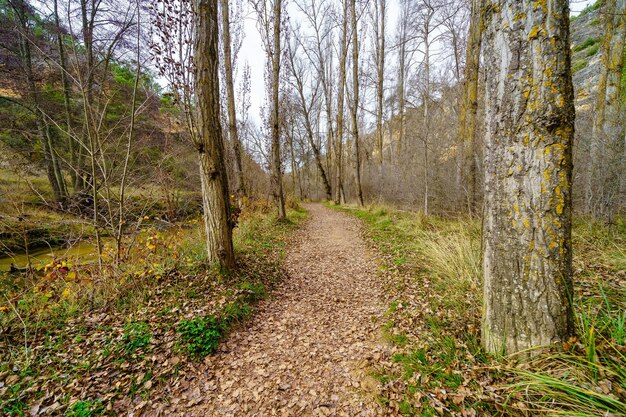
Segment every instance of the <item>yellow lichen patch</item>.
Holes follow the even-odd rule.
[[[530,229],[530,220],[526,218],[523,220],[524,226],[524,227],[528,229],[529,227]]]
[[[545,12],[547,12],[547,0],[536,0],[533,2],[534,10],[536,10],[539,8],[540,8]]]
[[[531,30],[529,34],[529,39],[531,40],[537,38],[540,30],[539,26],[535,25]]]
[[[548,168],[546,168],[543,173],[544,178],[546,181],[546,183],[549,183],[551,179],[552,174],[554,171],[554,169],[550,167]]]
[[[527,14],[522,12],[517,12],[513,19],[515,21],[519,21],[526,18],[527,16]]]
[[[547,66],[543,71],[543,73],[548,79],[552,78],[553,74],[553,70],[551,66]],[[546,84],[547,86],[547,81]]]

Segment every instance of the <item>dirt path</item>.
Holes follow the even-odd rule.
[[[311,218],[299,233],[284,262],[290,275],[273,293],[273,297],[261,303],[251,325],[230,335],[217,355],[209,357],[199,368],[189,370],[172,388],[169,407],[161,410],[161,415],[212,416],[376,416],[385,414],[372,398],[375,385],[364,369],[370,362],[378,360],[384,347],[378,336],[379,320],[384,307],[379,297],[380,287],[376,272],[377,267],[360,235],[357,220],[319,205],[307,205]]]

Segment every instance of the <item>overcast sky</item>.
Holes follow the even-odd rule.
[[[258,122],[260,119],[259,112],[265,96],[264,71],[265,54],[259,33],[256,26],[256,20],[253,11],[249,11],[245,20],[245,35],[239,57],[239,77],[245,61],[249,63],[251,71],[251,101],[250,118]],[[396,23],[399,13],[398,0],[389,0],[388,6],[387,29],[386,27],[387,35],[390,39],[394,35]],[[571,5],[572,15],[577,15],[581,11],[589,4],[596,0],[571,0]],[[293,4],[294,0],[290,0],[287,4],[292,3],[288,10],[291,19],[298,21],[299,17],[298,12]],[[390,64],[390,69],[394,66]]]

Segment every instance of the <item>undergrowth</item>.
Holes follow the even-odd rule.
[[[385,277],[390,304],[383,332],[396,352],[387,362],[383,362],[371,372],[384,386],[379,402],[406,416],[451,415],[475,416],[492,415],[520,415],[614,416],[626,414],[626,351],[624,330],[626,322],[626,222],[622,219],[610,229],[603,225],[579,217],[574,223],[574,270],[575,292],[574,304],[578,336],[563,344],[539,351],[529,359],[517,357],[496,358],[486,353],[481,346],[480,333],[482,279],[480,222],[467,218],[443,218],[378,206],[364,207],[343,206],[339,208],[363,220],[369,239],[382,255],[381,274]]]
[[[8,275],[2,282],[6,297],[0,303],[0,415],[25,416],[29,411],[77,416],[114,415],[134,407],[138,401],[149,399],[154,389],[179,372],[185,364],[215,352],[220,342],[234,326],[245,321],[252,313],[256,302],[265,297],[283,273],[280,265],[289,235],[308,214],[293,203],[286,221],[277,222],[270,203],[251,201],[240,217],[234,236],[236,267],[229,271],[218,271],[205,262],[203,230],[199,221],[191,220],[168,231],[155,230],[141,235],[132,244],[137,248],[116,268],[108,257],[102,272],[93,264],[85,265],[59,258],[42,267],[39,273],[30,276]]]

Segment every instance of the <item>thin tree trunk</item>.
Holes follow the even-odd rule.
[[[480,55],[483,25],[483,9],[481,0],[472,0],[470,23],[466,55],[465,78],[463,85],[463,95],[459,120],[459,142],[463,144],[464,153],[464,164],[467,168],[466,179],[468,198],[468,211],[471,216],[478,215],[477,203],[478,199],[476,154],[477,156],[476,132],[478,105],[478,80],[480,65]]]
[[[399,128],[398,135],[398,142],[397,147],[399,156],[403,153],[405,143],[405,124],[406,120],[405,109],[405,85],[406,63],[406,50],[407,36],[408,14],[407,8],[409,3],[407,2],[402,5],[400,25],[400,32],[398,59],[398,84],[397,88],[398,100]]]
[[[140,62],[141,58],[140,49],[141,25],[141,9],[140,0],[137,0],[137,40],[136,59],[137,61],[131,101],[131,116],[123,168],[119,191],[118,220],[116,238],[116,262],[119,267],[121,259],[122,251],[122,239],[123,233],[125,202],[126,181],[128,172],[128,167],[131,154],[132,144],[135,127],[136,118],[137,96],[139,81],[141,74],[141,67]]]
[[[529,348],[566,340],[573,334],[571,259],[571,206],[572,144],[574,133],[574,113],[569,34],[569,6],[567,0],[551,0],[541,3],[502,0],[486,11],[485,51],[486,109],[484,275],[484,318],[482,330],[483,343],[489,352],[513,353]],[[509,24],[510,16],[526,16],[521,21]]]
[[[56,159],[56,156],[51,129],[44,113],[41,108],[39,92],[33,73],[31,48],[28,33],[29,28],[27,23],[28,17],[26,14],[26,4],[20,1],[13,5],[21,24],[21,30],[19,34],[19,41],[20,53],[23,60],[25,74],[28,87],[29,98],[32,103],[38,135],[43,153],[47,176],[56,202],[60,204],[64,203],[67,197],[64,180]]]
[[[70,154],[69,164],[70,174],[72,182],[72,186],[75,186],[77,181],[76,160],[76,150],[73,125],[72,121],[71,102],[71,92],[68,77],[68,72],[65,47],[62,34],[58,9],[58,0],[54,0],[54,15],[57,34],[57,41],[59,52],[59,63],[61,70],[61,76],[63,92],[64,108],[66,119],[66,124],[68,143],[68,147]]]
[[[428,216],[429,210],[429,172],[430,168],[429,159],[429,134],[430,122],[429,118],[430,90],[430,48],[429,37],[430,33],[429,20],[426,24],[424,35],[424,52],[425,74],[425,90],[423,106],[423,123],[425,127],[423,135],[424,151],[424,207],[424,214]]]
[[[358,63],[359,55],[358,51],[359,47],[358,40],[358,34],[357,30],[358,26],[356,11],[356,0],[351,0],[352,33],[352,37],[353,91],[354,100],[352,108],[352,129],[355,151],[355,179],[356,191],[359,205],[362,206],[364,205],[361,183],[360,150],[358,124],[359,90],[359,70]]]
[[[348,25],[348,13],[347,0],[343,0],[343,15],[341,41],[339,63],[339,77],[337,103],[337,130],[335,159],[336,167],[336,184],[334,200],[334,204],[341,204],[341,201],[343,185],[342,181],[343,177],[343,146],[344,124],[344,109],[346,78],[346,69]]]
[[[603,6],[603,14],[605,18],[605,33],[601,46],[601,68],[597,91],[590,147],[590,154],[585,191],[586,209],[597,218],[604,217],[610,220],[617,204],[617,198],[620,189],[619,180],[623,168],[622,153],[624,133],[623,126],[624,119],[621,92],[621,81],[624,64],[624,51],[626,31],[626,9],[624,0],[606,0]]]
[[[288,137],[290,154],[291,164],[292,190],[293,188],[294,197],[296,194],[297,186],[300,181],[297,177],[297,172],[295,156],[294,148],[293,144],[294,138],[294,130],[295,128],[293,123]],[[300,189],[300,193],[299,198],[302,199],[301,186]]]
[[[91,2],[91,9],[88,9],[88,4],[91,0],[80,0],[83,38],[83,45],[85,57],[85,67],[81,82],[81,89],[85,90],[83,99],[83,103],[85,119],[83,122],[83,130],[81,138],[81,146],[78,147],[77,162],[77,182],[75,185],[75,190],[81,190],[87,186],[89,182],[85,179],[88,175],[83,167],[84,159],[84,148],[87,146],[91,148],[93,122],[87,119],[92,112],[94,80],[95,76],[95,64],[93,48],[93,27],[96,13],[93,2]],[[93,154],[89,157],[96,158]],[[96,183],[93,179],[91,183]],[[88,141],[89,145],[85,145]],[[93,150],[97,150],[96,146]]]
[[[224,155],[220,117],[218,64],[218,21],[217,0],[195,0],[196,35],[195,44],[195,88],[197,99],[198,117],[198,132],[195,145],[198,152],[201,178],[208,261],[226,268],[234,267],[234,254],[232,240],[232,228],[228,195],[228,183],[224,163]]]
[[[228,0],[221,0],[223,37],[222,41],[223,45],[225,74],[225,78],[228,106],[229,135],[233,148],[235,160],[235,174],[236,182],[235,187],[238,199],[240,199],[246,195],[243,173],[241,143],[238,135],[237,126],[234,85],[233,78],[233,68],[231,47],[230,26],[230,20]]]
[[[274,0],[273,15],[274,13],[273,29],[272,68],[272,88],[271,133],[272,137],[271,152],[272,187],[277,208],[279,220],[284,220],[286,216],[282,179],[280,143],[279,103],[280,64],[281,44],[281,38],[282,0]]]
[[[385,32],[386,10],[386,0],[376,0],[377,13],[376,18],[377,19],[376,26],[377,66],[377,114],[376,118],[377,130],[377,139],[378,161],[382,166],[384,161],[383,148],[383,110],[384,88],[385,48]]]
[[[330,182],[328,178],[327,173],[322,160],[322,156],[320,151],[321,143],[319,145],[315,143],[313,126],[311,120],[311,108],[307,101],[305,96],[303,75],[299,71],[294,60],[295,51],[290,46],[288,50],[288,56],[291,70],[300,102],[300,106],[303,114],[305,127],[309,144],[312,149],[317,166],[320,173],[325,191],[326,198],[329,202],[332,198],[332,191]],[[318,115],[317,125],[319,126],[319,115],[321,111]]]

